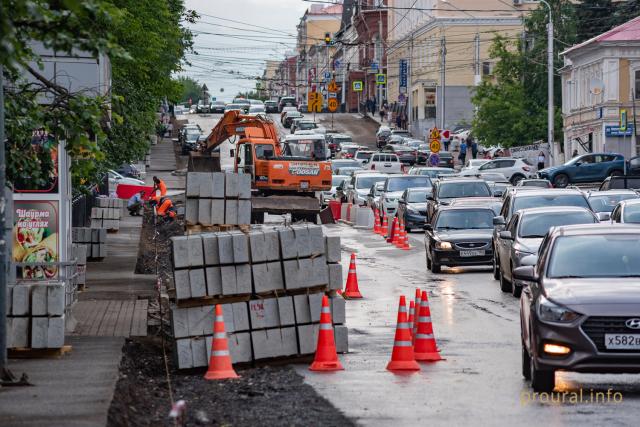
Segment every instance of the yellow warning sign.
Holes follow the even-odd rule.
[[[433,153],[437,153],[439,152],[441,148],[441,144],[439,140],[440,139],[434,139],[430,141],[430,151]]]
[[[331,81],[328,85],[328,91],[331,92],[338,92],[338,86],[335,80],[331,80]]]
[[[436,127],[435,127],[430,130],[430,139],[433,140],[440,140],[441,136],[440,130]]]
[[[339,105],[338,102],[337,98],[329,98],[328,101],[328,110],[333,113],[333,112],[337,111]]]
[[[308,112],[321,112],[322,110],[323,101],[323,97],[321,93],[317,92],[309,92],[308,97]]]

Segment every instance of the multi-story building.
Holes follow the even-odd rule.
[[[496,34],[511,38],[520,37],[523,29],[522,13],[538,6],[536,1],[487,0],[389,0],[390,6],[388,21],[389,30],[387,58],[388,80],[387,97],[396,114],[406,115],[411,131],[417,136],[424,136],[433,125],[452,129],[459,125],[469,125],[473,117],[474,109],[471,100],[473,89],[483,77],[491,74],[493,64],[487,53]]]
[[[280,64],[280,61],[271,60],[267,60],[265,65],[265,69],[263,73],[261,85],[264,97],[269,98],[277,97],[276,84],[276,73]]]
[[[567,160],[576,149],[579,155],[588,152],[614,152],[622,154],[628,158],[640,153],[636,129],[638,117],[634,115],[640,111],[640,16],[607,32],[563,51],[564,65],[561,71],[562,77],[562,108],[564,120],[564,156]]]

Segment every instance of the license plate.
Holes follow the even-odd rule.
[[[640,350],[640,334],[605,334],[605,348],[610,349]]]
[[[460,256],[463,257],[483,256],[485,255],[485,251],[483,250],[461,250],[460,252]]]
[[[309,182],[305,181],[302,181],[300,184],[300,188],[303,189],[308,189],[309,187]]]

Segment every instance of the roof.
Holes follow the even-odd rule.
[[[514,187],[511,194],[515,197],[521,194],[523,196],[534,196],[539,195],[546,196],[553,196],[565,194],[574,195],[585,195],[582,191],[575,189],[569,189],[567,188],[561,189],[530,187]],[[522,189],[527,188],[526,191]],[[537,188],[535,190],[532,188]]]
[[[640,41],[640,16],[629,21],[606,32],[581,43],[573,46],[561,53],[563,56],[575,50],[597,43],[624,41]]]
[[[520,215],[537,214],[556,213],[569,212],[585,212],[592,213],[591,211],[583,207],[573,206],[550,206],[548,207],[542,207],[522,209],[518,211],[522,214]]]
[[[560,226],[552,227],[550,235],[573,236],[577,236],[611,234],[640,234],[640,226],[634,225],[629,225],[617,224],[615,225],[603,223],[596,223],[592,224],[580,224]]]

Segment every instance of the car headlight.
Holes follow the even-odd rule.
[[[525,257],[531,255],[536,255],[533,253],[517,250],[514,251],[515,257],[519,260],[520,260]]]
[[[450,242],[444,241],[437,241],[436,243],[436,247],[437,249],[446,250],[450,250],[452,249],[452,245]]]
[[[415,208],[408,206],[407,207],[407,211],[410,213],[417,215],[419,215],[419,210],[418,212]]]
[[[385,202],[390,203],[395,203],[396,201],[396,199],[390,198],[385,198]]]
[[[565,307],[556,304],[548,300],[541,294],[536,303],[538,316],[540,320],[548,322],[567,323],[572,322],[580,317],[581,315]]]

